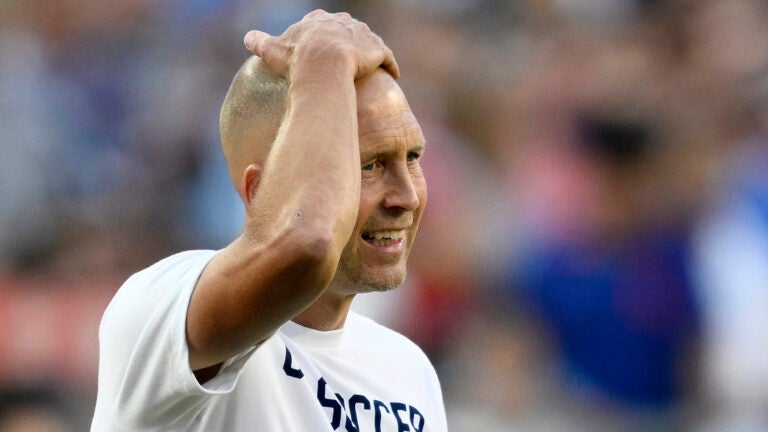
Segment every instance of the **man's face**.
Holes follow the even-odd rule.
[[[388,290],[402,284],[406,274],[406,263],[427,198],[427,186],[419,162],[424,150],[424,136],[401,90],[390,76],[381,71],[358,85],[358,107],[359,141],[361,156],[361,188],[360,205],[355,229],[342,254],[336,278],[346,286],[347,293]]]

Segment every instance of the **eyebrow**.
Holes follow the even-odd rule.
[[[375,148],[377,149],[367,152],[361,152],[362,159],[369,159],[376,158],[390,154],[396,153],[392,151],[381,151],[380,148]],[[415,144],[406,148],[407,153],[413,152],[424,153],[426,149],[426,140],[420,140]]]
[[[413,146],[408,148],[408,151],[416,151],[420,153],[423,153],[426,149],[427,145],[426,141],[421,140],[419,143]]]

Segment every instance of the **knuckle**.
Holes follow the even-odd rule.
[[[367,24],[364,23],[359,21],[355,21],[352,25],[352,26],[355,30],[361,34],[367,34],[372,33],[370,29]]]

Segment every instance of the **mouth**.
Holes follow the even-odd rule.
[[[401,246],[404,241],[406,233],[405,228],[400,230],[391,230],[371,231],[363,232],[361,236],[364,241],[374,246],[381,247],[394,247]]]

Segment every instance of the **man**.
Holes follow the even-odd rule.
[[[400,72],[391,52],[367,26],[346,15],[314,11],[276,38],[255,30],[246,34],[246,45],[255,55],[238,71],[222,107],[220,124],[223,148],[235,186],[244,203],[247,215],[243,234],[222,251],[191,251],[174,255],[132,276],[119,290],[105,312],[100,329],[99,392],[91,431],[443,431],[447,429],[439,383],[431,365],[419,348],[405,338],[348,310],[356,293],[393,289],[404,280],[406,260],[426,201],[426,184],[418,162],[425,148],[422,132],[395,80]]]

